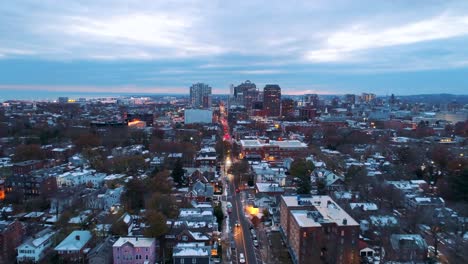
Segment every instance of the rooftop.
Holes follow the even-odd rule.
[[[287,207],[294,207],[290,209],[294,209],[296,207],[305,207],[311,211],[317,211],[323,217],[322,222],[335,223],[340,226],[348,225],[351,226],[355,225],[359,225],[349,214],[340,207],[328,196],[321,196],[317,195],[310,197],[288,196],[282,196],[283,201],[285,202]],[[305,220],[302,215],[300,212],[296,213],[300,220]],[[311,223],[303,222],[307,225]]]
[[[92,237],[92,235],[90,231],[82,230],[77,230],[75,231],[74,231],[69,235],[58,245],[55,248],[56,251],[78,251],[82,249],[88,242]]]
[[[125,244],[128,243],[132,244],[133,247],[151,247],[155,241],[155,238],[137,237],[120,237],[113,245],[113,247],[120,247]]]

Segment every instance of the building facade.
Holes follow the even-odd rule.
[[[275,117],[276,117],[280,116],[281,112],[281,89],[279,85],[273,85],[269,84],[264,87],[263,101],[263,105],[266,116]]]
[[[252,109],[253,105],[253,103],[257,101],[259,96],[259,92],[255,84],[248,80],[235,87],[233,93],[235,101],[233,103],[245,106],[247,110],[248,110]]]
[[[22,224],[19,221],[15,220],[13,221],[0,221],[0,263],[13,263],[16,251],[15,249],[20,245],[24,235],[25,230]]]
[[[280,230],[287,243],[293,262],[297,264],[316,263],[332,263],[355,264],[360,263],[358,242],[359,238],[359,224],[341,208],[328,196],[313,196],[309,197],[287,196],[281,196],[280,203]]]
[[[190,103],[192,107],[197,108],[211,108],[211,103],[212,89],[208,84],[200,83],[194,83],[190,88]]]
[[[121,237],[113,244],[113,254],[114,264],[134,264],[155,263],[156,259],[156,242],[155,238],[135,237]]]

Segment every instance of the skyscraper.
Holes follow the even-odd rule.
[[[247,80],[234,88],[234,95],[235,99],[238,104],[243,105],[248,109],[252,109],[253,102],[257,101],[259,92],[255,84],[248,80]]]
[[[210,108],[211,106],[211,101],[212,89],[208,84],[200,83],[194,83],[190,88],[190,102],[192,107],[197,108]]]
[[[263,104],[266,116],[280,116],[281,112],[281,89],[279,85],[273,84],[267,84],[264,89],[264,97]]]

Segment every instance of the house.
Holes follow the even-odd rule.
[[[206,246],[202,243],[178,243],[173,249],[173,255],[172,253],[173,260],[173,264],[190,264],[194,263],[199,264],[211,264],[211,246]]]
[[[393,261],[404,262],[420,262],[424,263],[427,259],[427,251],[428,247],[426,242],[422,236],[418,234],[392,234],[390,238],[390,246],[386,249],[387,253],[386,259]]]
[[[120,204],[121,196],[122,195],[124,191],[124,187],[117,187],[119,188],[111,189],[107,189],[105,193],[100,196],[98,196],[102,201],[103,206],[105,210],[109,210],[110,209],[114,206]]]
[[[312,178],[313,176],[312,182],[321,181],[324,183],[328,191],[340,191],[344,190],[344,176],[338,175],[329,170],[322,168],[316,168],[312,173]]]
[[[49,228],[48,228],[41,231],[29,238],[17,248],[17,263],[37,263],[46,255],[52,244],[54,236],[56,232]]]
[[[258,182],[255,184],[256,192],[256,193],[260,194],[264,194],[272,196],[279,196],[285,193],[284,188],[280,187],[279,184],[275,183],[266,183]]]
[[[54,250],[58,253],[59,257],[62,261],[77,262],[84,261],[85,255],[89,249],[88,247],[91,241],[92,235],[90,231],[82,230],[75,230],[67,236],[64,240],[60,242],[60,244],[56,246]]]
[[[116,240],[117,239],[108,237],[104,241],[100,243],[92,249],[90,251],[87,255],[87,259],[89,264],[109,264],[113,263],[112,246]]]
[[[13,221],[0,221],[0,263],[11,263],[13,262],[16,251],[15,249],[20,245],[24,235],[24,227],[19,221],[15,220]]]
[[[195,200],[198,202],[204,202],[211,201],[213,197],[214,193],[214,188],[211,184],[207,183],[202,183],[201,181],[197,181],[192,187],[190,191],[189,192],[185,194],[186,198],[190,201]]]
[[[148,263],[150,264],[155,263],[157,258],[156,251],[156,238],[134,237],[121,237],[112,245],[113,251],[113,256],[114,264],[144,264]]]

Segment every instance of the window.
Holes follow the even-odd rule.
[[[344,230],[341,231],[341,236],[344,236],[345,234]]]
[[[145,258],[146,258],[147,261],[148,259],[148,255],[147,254]]]
[[[183,264],[184,264],[184,259],[182,259],[184,258],[180,259],[180,263]]]
[[[192,260],[192,264],[196,264],[197,260],[196,262],[196,258],[193,258]]]

